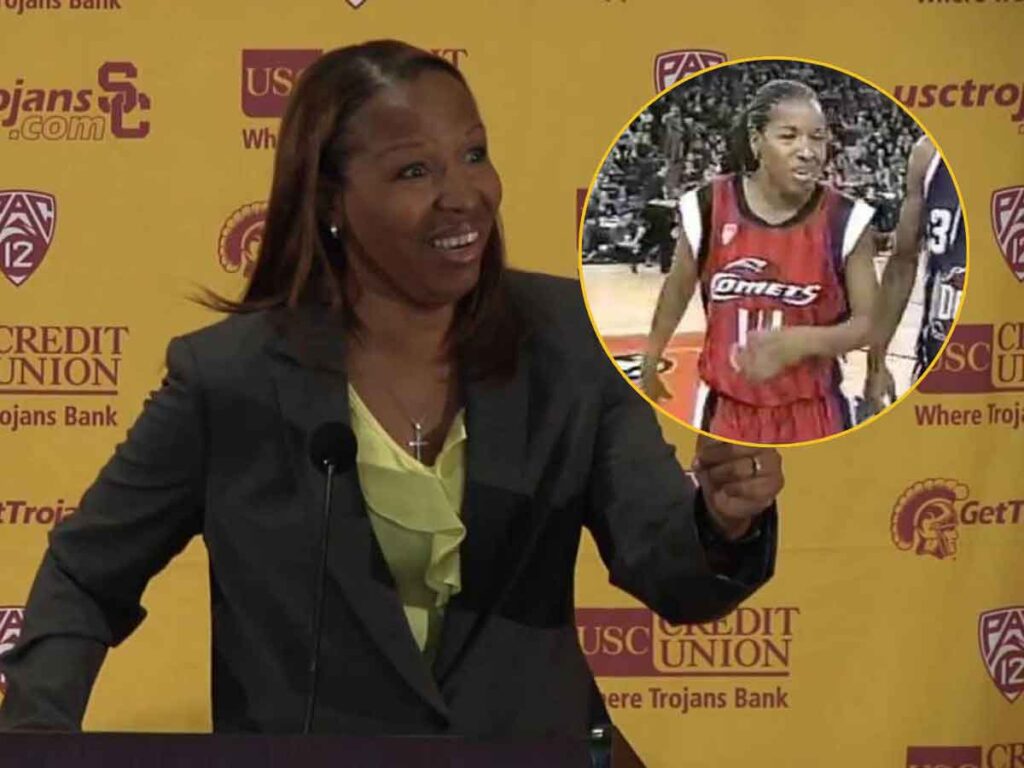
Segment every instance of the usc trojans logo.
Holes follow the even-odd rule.
[[[263,202],[254,202],[242,206],[230,215],[221,230],[218,245],[218,257],[220,265],[226,272],[235,273],[241,269],[244,277],[248,278],[251,274],[258,256],[262,242],[267,204]]]
[[[938,559],[954,558],[957,551],[959,517],[956,503],[966,500],[968,495],[968,486],[953,480],[931,479],[913,484],[900,496],[893,508],[891,520],[891,534],[893,543],[901,550],[907,551],[912,550],[919,555],[929,555]]]

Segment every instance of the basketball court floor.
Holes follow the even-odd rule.
[[[634,383],[638,383],[643,350],[664,276],[657,266],[640,266],[637,274],[633,274],[627,264],[583,265],[583,284],[590,310],[598,331],[618,364]],[[664,355],[669,365],[661,374],[674,397],[659,404],[670,413],[689,423],[693,423],[693,411],[697,390],[697,362],[704,336],[704,316],[699,295],[695,295]],[[923,266],[926,260],[922,258],[911,298],[889,350],[888,366],[896,381],[897,395],[905,393],[911,385],[915,341],[921,318],[923,298]],[[843,391],[851,402],[863,394],[867,356],[863,349],[848,354],[841,364],[843,372]],[[876,258],[876,271],[880,279],[887,258]]]

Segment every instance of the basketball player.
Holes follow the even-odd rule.
[[[875,247],[868,229],[874,209],[819,182],[827,159],[828,125],[814,90],[799,82],[777,79],[760,88],[733,131],[730,163],[735,173],[714,178],[708,185],[684,194],[680,202],[683,235],[678,238],[675,262],[661,290],[647,346],[641,384],[648,396],[655,400],[671,396],[657,374],[657,364],[699,283],[708,323],[698,367],[701,381],[693,424],[714,435],[747,442],[779,444],[812,440],[840,432],[852,425],[851,408],[840,390],[841,376],[837,357],[868,342],[876,284],[873,262]]]
[[[919,255],[926,247],[928,254],[925,282],[924,309],[916,346],[916,358],[913,380],[921,376],[935,358],[950,330],[960,302],[966,274],[966,240],[957,191],[943,159],[927,136],[922,136],[911,151],[907,174],[907,189],[898,224],[895,249],[884,270],[877,306],[877,342],[870,348],[864,398],[873,414],[897,397],[894,379],[886,364],[887,349],[905,310],[916,277]]]

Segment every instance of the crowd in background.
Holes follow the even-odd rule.
[[[660,263],[663,272],[668,270],[677,229],[675,203],[683,193],[727,170],[728,135],[741,111],[761,85],[775,78],[799,80],[816,90],[831,127],[829,154],[823,180],[851,196],[862,199],[877,208],[873,225],[884,253],[896,225],[909,153],[921,131],[909,116],[883,94],[856,79],[826,68],[798,62],[751,62],[710,72],[675,88],[644,111],[620,137],[601,170],[584,224],[583,249],[584,263],[627,262],[635,269],[639,263]]]

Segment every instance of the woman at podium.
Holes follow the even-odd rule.
[[[442,59],[401,43],[382,41],[331,51],[309,67],[297,84],[282,123],[260,256],[240,301],[206,297],[227,319],[169,342],[166,377],[71,516],[54,529],[33,586],[19,643],[0,660],[9,685],[0,715],[1,728],[78,730],[107,649],[123,643],[146,617],[139,600],[148,582],[195,536],[202,536],[210,559],[213,730],[220,732],[328,732],[361,734],[580,735],[607,717],[575,633],[572,577],[582,529],[590,530],[614,583],[671,622],[706,622],[729,612],[772,576],[776,541],[775,497],[782,485],[780,456],[774,451],[700,440],[697,451],[699,490],[688,480],[650,410],[601,351],[575,281],[506,269],[498,218],[501,188],[474,99],[460,72]]]

